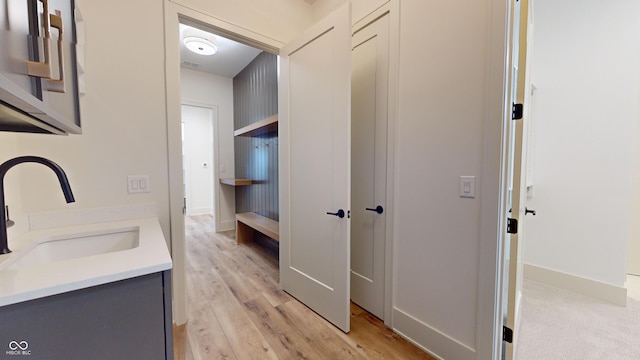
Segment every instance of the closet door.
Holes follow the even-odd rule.
[[[349,332],[350,268],[350,107],[351,38],[350,4],[347,3],[305,32],[300,37],[280,50],[279,125],[280,157],[279,161],[280,207],[280,278],[282,288],[344,331]]]
[[[384,319],[385,234],[386,228],[387,149],[389,54],[389,13],[353,34],[352,67],[352,189],[351,268],[351,300],[379,318]]]

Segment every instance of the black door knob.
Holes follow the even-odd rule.
[[[379,205],[375,208],[366,208],[366,210],[370,211],[374,211],[379,214],[382,214],[384,211],[383,207]]]
[[[334,213],[330,212],[327,212],[327,215],[331,215],[336,216],[340,218],[344,218],[345,214],[344,210],[343,209],[339,209],[338,211]]]
[[[534,216],[536,215],[536,211],[535,210],[531,210],[525,207],[525,215],[530,214],[532,214]]]

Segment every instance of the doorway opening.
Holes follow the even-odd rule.
[[[619,186],[616,179],[625,178],[633,168],[629,148],[633,138],[624,136],[622,128],[632,125],[632,121],[622,121],[615,129],[601,123],[598,114],[607,113],[609,117],[630,119],[637,111],[633,105],[629,108],[619,104],[629,103],[608,97],[611,88],[622,94],[637,90],[637,78],[627,76],[637,61],[637,51],[628,51],[628,33],[637,21],[620,15],[635,13],[624,8],[602,7],[585,8],[575,13],[572,4],[561,5],[548,1],[529,1],[529,7],[535,14],[535,35],[531,25],[527,30],[535,41],[527,43],[533,60],[526,66],[532,68],[531,82],[537,86],[526,89],[524,120],[529,132],[526,180],[526,199],[524,214],[529,213],[526,231],[526,241],[520,274],[524,284],[519,291],[522,311],[521,353],[536,357],[535,349],[555,334],[545,328],[536,328],[535,336],[531,331],[534,323],[546,323],[549,330],[555,326],[537,314],[551,314],[541,308],[559,306],[566,301],[552,302],[545,287],[558,288],[602,301],[623,305],[630,294],[629,282],[624,283],[624,242],[627,238],[626,227],[628,212],[625,202],[629,195],[629,182]],[[594,82],[594,71],[610,63],[624,76],[610,76],[604,82]],[[606,37],[589,36],[593,23],[605,23],[614,18],[618,19],[607,26]],[[599,203],[599,208],[572,215],[571,221],[561,218],[568,208],[584,209],[583,204]],[[570,43],[575,39],[591,39],[566,53],[556,51],[558,43]],[[579,188],[567,192],[563,185],[577,182],[592,194],[587,201],[583,200]],[[572,13],[574,26],[568,31],[559,20],[566,13]],[[573,249],[584,249],[575,262],[565,260]],[[582,182],[582,173],[605,167],[607,172],[597,172]],[[574,104],[566,104],[556,95],[571,93]],[[564,324],[576,315],[567,312],[566,317],[555,316],[554,320]],[[531,168],[536,170],[535,195],[531,191]],[[574,67],[573,57],[590,59],[578,68]],[[569,119],[560,109],[581,109]],[[536,126],[538,135],[532,152],[532,125]],[[590,161],[582,163],[565,161],[576,158],[575,153]],[[623,208],[622,212],[610,213],[610,208]],[[579,128],[570,120],[574,118],[580,118]],[[589,318],[586,306],[584,310],[583,318]],[[592,49],[608,49],[606,54]],[[531,159],[537,159],[536,165],[532,166]],[[544,303],[536,302],[539,298],[545,299]],[[534,209],[540,211],[535,218]],[[589,328],[582,328],[587,335]],[[631,253],[627,250],[627,262]],[[534,312],[531,304],[537,304]],[[599,328],[594,321],[593,328]]]
[[[217,106],[218,116],[218,134],[216,140],[220,151],[218,151],[218,162],[214,167],[214,187],[218,187],[220,195],[216,201],[220,205],[220,209],[217,213],[220,217],[220,226],[216,226],[216,231],[232,230],[235,226],[235,222],[232,217],[224,217],[225,203],[228,207],[225,209],[231,209],[229,215],[234,215],[238,212],[245,211],[241,209],[242,203],[238,195],[242,192],[252,192],[254,188],[262,185],[260,177],[249,174],[242,174],[238,165],[236,158],[243,150],[238,150],[237,141],[243,141],[228,135],[224,135],[237,130],[238,124],[234,124],[233,118],[230,122],[225,122],[224,117],[224,110],[220,104],[210,104]],[[239,35],[199,20],[195,20],[178,15],[179,24],[194,26],[202,30],[206,30],[216,35],[227,37],[246,44],[259,47],[258,52],[262,54],[274,56],[272,54],[277,47],[253,42],[245,36]],[[264,138],[257,137],[252,139],[247,140],[251,148],[250,151],[264,151],[267,149],[274,149],[277,155],[277,150],[278,142],[277,138],[265,141]],[[192,73],[197,73],[196,69],[202,67],[198,63],[187,60],[188,64],[182,61],[181,71],[183,74]],[[390,274],[391,256],[390,252],[386,252],[385,258],[387,266],[384,272],[385,287],[388,287],[388,281],[391,277]],[[174,249],[173,251],[176,261],[180,261],[181,253],[184,254],[184,244],[174,241]],[[175,240],[180,236],[184,239],[184,219],[181,226],[172,226],[172,236]],[[236,186],[227,184],[221,184],[220,180],[229,180],[232,182],[243,179],[250,180],[253,184]],[[168,74],[168,102],[172,102],[171,98],[176,94],[172,94],[172,76]],[[171,185],[172,203],[176,203],[175,185]],[[390,306],[390,292],[385,292],[385,306]],[[260,207],[250,207],[247,211],[258,212],[264,210]],[[391,210],[391,203],[381,205],[388,206],[384,211],[386,216]],[[184,77],[181,79],[182,85],[182,94],[185,94]],[[171,170],[172,184],[175,184],[175,179],[174,170]],[[225,153],[225,146],[230,146],[233,151]],[[169,119],[175,116],[169,108]],[[386,235],[391,232],[390,226],[386,228]],[[172,204],[172,218],[174,218],[174,212],[175,206]],[[176,154],[169,154],[171,164],[171,158],[175,158]],[[182,203],[184,189],[182,189],[180,200]],[[384,246],[387,250],[390,248],[388,241]],[[379,13],[372,15],[374,18],[382,16]],[[170,31],[169,38],[175,34],[175,31]],[[170,125],[170,136],[174,125]],[[234,104],[233,111],[235,114],[237,111]],[[235,96],[232,90],[232,103]],[[171,146],[171,138],[170,141],[170,149],[177,149]],[[235,91],[235,85],[231,84],[234,91]],[[392,134],[389,134],[389,138],[393,138]],[[230,154],[231,158],[224,158]],[[378,204],[374,204],[373,207],[376,208]],[[390,216],[386,218],[391,222]],[[185,284],[184,292],[187,293]],[[389,321],[386,326],[391,326]],[[371,18],[365,21],[370,22]],[[170,60],[174,64],[177,62]],[[176,236],[176,232],[179,232],[178,236]],[[179,272],[179,267],[175,266]],[[184,316],[186,321],[186,312]],[[388,193],[387,197],[392,194]],[[177,320],[176,323],[181,324]],[[173,65],[168,65],[168,68]],[[227,127],[231,125],[230,129]]]
[[[232,230],[235,226],[236,200],[236,189],[232,186],[227,186],[224,180],[234,179],[237,157],[234,157],[234,139],[233,135],[236,109],[234,102],[234,78],[263,51],[245,45],[216,34],[213,30],[181,21],[179,25],[180,47],[180,83],[182,106],[183,151],[184,211],[185,215],[212,215],[212,228],[216,231]],[[184,118],[193,114],[209,118],[208,124]],[[190,50],[189,46],[196,46],[195,51]],[[203,52],[206,46],[209,52]],[[241,161],[240,168],[245,164]]]
[[[182,108],[182,145],[183,167],[184,201],[184,212],[186,216],[203,215],[210,215],[217,219],[218,217],[214,210],[217,197],[215,191],[213,180],[215,176],[214,170],[217,164],[216,158],[217,152],[214,140],[218,134],[214,131],[217,121],[217,107],[210,107],[191,105],[183,103]]]

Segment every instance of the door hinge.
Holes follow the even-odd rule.
[[[518,221],[517,219],[509,218],[507,220],[507,233],[512,234],[517,234],[518,226]]]
[[[523,118],[523,104],[519,104],[515,103],[513,104],[512,105],[512,120],[519,120]]]
[[[509,343],[512,343],[513,341],[513,330],[505,326],[503,326],[503,341],[505,341]]]

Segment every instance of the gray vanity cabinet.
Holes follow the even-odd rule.
[[[0,131],[11,131],[64,134],[81,132],[80,121],[78,77],[76,46],[76,9],[74,0],[8,0],[0,2]]]
[[[61,360],[129,360],[146,360],[173,359],[170,270],[160,272],[11,305],[0,307],[0,359]]]

